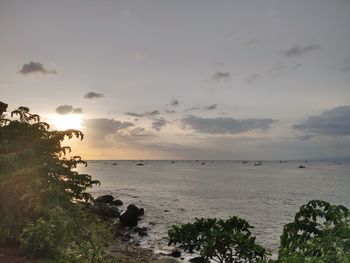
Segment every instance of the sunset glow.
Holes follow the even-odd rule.
[[[53,128],[60,130],[74,129],[78,129],[78,130],[82,128],[82,120],[81,116],[73,114],[69,115],[55,115],[50,118],[50,123],[52,123],[54,127]]]

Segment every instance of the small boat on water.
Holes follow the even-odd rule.
[[[256,166],[260,166],[264,164],[260,161],[258,161],[258,162],[253,165]]]

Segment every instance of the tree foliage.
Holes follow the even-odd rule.
[[[26,253],[37,257],[52,258],[64,262],[102,262],[103,257],[102,248],[111,238],[108,229],[108,224],[91,214],[88,209],[93,199],[86,189],[100,183],[87,174],[81,174],[76,171],[77,165],[87,165],[79,156],[66,157],[71,151],[70,147],[60,145],[63,140],[75,137],[83,140],[83,134],[77,130],[55,131],[51,130],[48,124],[40,121],[40,115],[30,113],[29,109],[25,107],[20,107],[11,113],[11,119],[6,119],[3,114],[0,119],[0,244],[21,246]]]
[[[169,231],[169,245],[179,243],[181,248],[191,253],[198,252],[208,263],[210,259],[221,263],[234,263],[249,262],[251,263],[260,262],[266,259],[267,251],[262,247],[255,243],[255,237],[252,236],[250,231],[253,227],[245,220],[235,216],[233,216],[226,220],[213,218],[205,219],[201,218],[201,219],[196,218],[195,222],[172,227]]]
[[[350,262],[350,230],[349,221],[350,223],[349,211],[346,207],[339,205],[332,205],[327,202],[320,200],[312,200],[301,207],[299,211],[295,216],[294,222],[285,225],[284,228],[279,251],[279,258],[280,262],[292,262],[293,259],[296,262]]]
[[[190,223],[174,226],[168,231],[169,241],[169,245],[173,245],[179,244],[179,247],[191,253],[196,252],[200,254],[206,261],[213,260],[220,263],[249,262],[300,263],[350,263],[350,212],[346,207],[339,205],[333,205],[321,200],[313,200],[302,206],[295,216],[294,222],[288,224],[284,226],[277,260],[266,260],[268,254],[266,249],[255,243],[255,237],[252,237],[250,230],[252,227],[244,220],[237,217],[231,217],[227,220],[217,219],[196,219],[194,223]]]

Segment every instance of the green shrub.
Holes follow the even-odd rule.
[[[68,239],[67,234],[67,226],[70,222],[64,214],[64,211],[60,210],[61,211],[51,211],[49,217],[45,218],[41,217],[34,222],[29,223],[23,230],[20,239],[21,246],[24,252],[35,256],[44,257],[56,258],[62,255],[63,250],[62,246],[66,243]]]
[[[294,222],[285,225],[284,228],[279,251],[279,262],[341,262],[350,262],[350,223],[349,210],[343,206],[332,205],[327,202],[320,200],[313,200],[303,205],[295,216]]]
[[[283,263],[350,263],[350,212],[346,207],[339,205],[332,205],[327,202],[320,200],[313,200],[300,207],[299,211],[295,216],[294,222],[285,225],[281,239],[278,258],[277,260],[269,260],[268,262]],[[266,250],[255,243],[255,237],[252,237],[250,230],[252,227],[244,220],[237,217],[232,217],[228,220],[216,219],[196,219],[194,223],[183,224],[178,226],[172,226],[168,233],[169,239],[169,245],[175,244],[179,244],[179,247],[191,253],[196,252],[200,254],[206,261],[213,260],[220,263],[247,262],[267,262],[267,254]]]
[[[253,228],[246,220],[233,216],[227,220],[217,219],[200,219],[196,218],[195,222],[172,227],[168,232],[169,240],[169,245],[175,244],[179,243],[179,247],[191,253],[198,252],[208,263],[211,259],[217,262],[225,263],[242,262],[261,262],[265,260],[268,252],[262,247],[255,243],[255,237],[252,236],[250,229]]]

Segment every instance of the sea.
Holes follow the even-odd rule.
[[[228,218],[235,215],[245,219],[254,227],[253,232],[258,243],[269,249],[272,254],[276,255],[284,225],[293,221],[295,213],[299,210],[300,206],[315,198],[327,201],[333,204],[340,204],[350,208],[350,162],[324,161],[265,161],[261,162],[253,161],[237,161],[183,160],[179,161],[163,160],[131,161],[123,160],[93,161],[88,161],[88,167],[79,167],[79,172],[88,173],[101,182],[101,185],[90,189],[93,195],[111,194],[116,198],[121,199],[125,204],[120,208],[125,211],[128,204],[132,204],[145,209],[145,215],[138,225],[148,227],[148,236],[142,237],[134,236],[143,247],[151,248],[156,252],[170,251],[167,245],[167,233],[171,225],[192,222],[197,218]],[[300,164],[306,168],[299,168]]]

